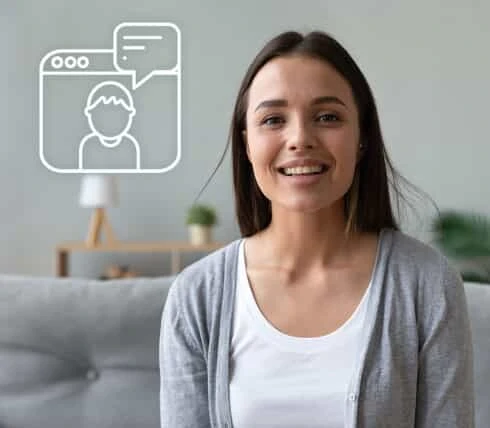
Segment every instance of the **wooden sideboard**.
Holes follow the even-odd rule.
[[[114,253],[169,253],[171,258],[171,274],[177,274],[181,269],[181,255],[187,253],[208,253],[227,245],[221,242],[213,242],[203,245],[194,245],[186,241],[157,241],[153,242],[149,241],[117,241],[113,243],[101,243],[91,247],[84,242],[68,242],[60,243],[56,248],[56,275],[60,277],[65,277],[69,275],[69,260],[70,254],[76,252],[95,253],[99,252]]]

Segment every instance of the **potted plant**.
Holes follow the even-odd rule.
[[[463,279],[466,281],[490,283],[490,219],[482,215],[471,213],[465,213],[453,211],[444,211],[433,222],[432,229],[435,235],[435,241],[439,248],[451,259],[455,262],[461,272]]]
[[[209,243],[212,241],[212,228],[217,222],[217,218],[216,211],[210,205],[202,204],[196,204],[191,206],[188,212],[186,223],[188,226],[190,242],[194,245],[201,245]]]

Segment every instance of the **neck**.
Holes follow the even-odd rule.
[[[119,144],[120,141],[122,137],[120,136],[116,136],[118,137],[111,138],[103,137],[99,137],[100,140],[104,146],[109,147],[113,147]]]
[[[322,269],[342,262],[349,253],[353,241],[357,239],[356,235],[349,236],[345,234],[346,221],[343,211],[343,200],[334,207],[329,207],[323,210],[312,213],[286,210],[280,207],[273,208],[271,225],[261,233],[265,237],[264,242],[269,254],[275,254],[274,258],[284,267],[298,273],[314,269]]]

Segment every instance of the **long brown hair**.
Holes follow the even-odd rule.
[[[398,229],[391,205],[388,181],[388,171],[395,175],[393,166],[386,152],[381,132],[375,101],[370,88],[362,72],[348,53],[335,39],[326,33],[315,31],[304,36],[296,32],[285,32],[268,42],[249,66],[239,90],[232,118],[230,133],[232,147],[235,206],[238,223],[243,236],[250,236],[268,226],[271,220],[271,204],[259,189],[246,153],[246,147],[242,132],[245,128],[245,118],[248,101],[248,90],[258,71],[270,60],[277,57],[298,54],[323,60],[329,63],[350,85],[359,114],[360,134],[360,142],[362,146],[362,155],[355,172],[353,183],[344,198],[345,213],[347,222],[347,232],[358,231],[378,232],[385,227]]]

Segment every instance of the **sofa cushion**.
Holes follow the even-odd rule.
[[[168,290],[173,278],[145,278],[105,281],[58,278],[28,278],[16,277],[0,277],[0,426],[31,428],[103,427],[159,427],[159,403],[158,342],[161,314]]]

